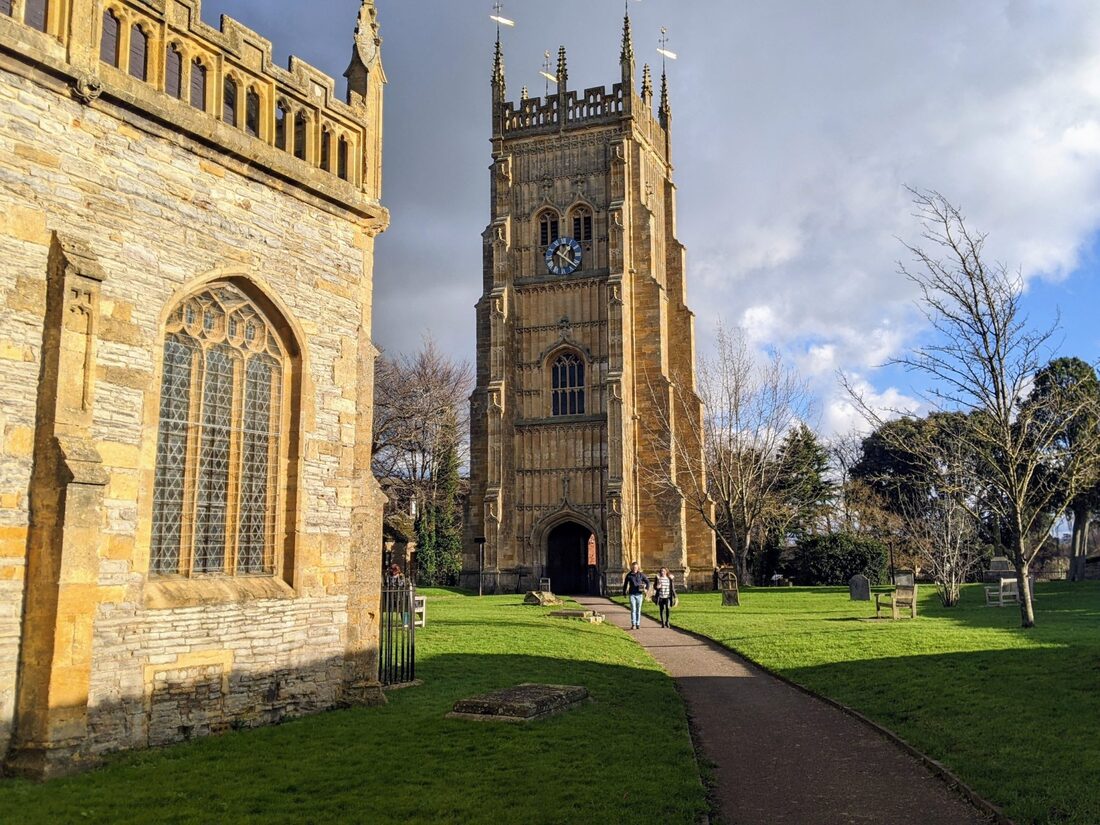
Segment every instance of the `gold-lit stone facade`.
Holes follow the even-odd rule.
[[[491,222],[484,236],[483,295],[477,306],[477,387],[472,399],[471,491],[463,582],[505,592],[537,587],[542,576],[563,591],[616,589],[632,559],[651,571],[665,564],[694,587],[710,587],[715,565],[714,538],[703,519],[669,486],[652,483],[655,472],[688,473],[670,448],[670,427],[681,446],[701,456],[701,444],[691,442],[703,414],[695,392],[694,318],[686,303],[684,248],[677,239],[671,155],[671,114],[665,82],[657,110],[648,66],[638,92],[629,24],[626,20],[621,58],[622,80],[610,89],[570,90],[565,50],[559,54],[556,95],[508,103],[500,44],[493,71],[493,163],[491,171]],[[558,274],[547,265],[555,236],[581,253],[581,265],[572,273]],[[575,254],[567,250],[550,262],[559,268]]]
[[[334,80],[293,57],[287,70],[272,64],[270,42],[226,17],[218,30],[201,22],[199,0],[15,0],[10,15],[0,11],[0,565],[0,745],[9,771],[41,776],[72,770],[111,750],[161,744],[239,726],[259,725],[344,704],[382,701],[377,675],[382,495],[370,472],[374,348],[371,341],[373,246],[390,219],[380,200],[383,74],[375,3],[364,0],[354,38],[346,99],[337,98]],[[218,385],[213,352],[225,365]],[[185,357],[169,359],[169,340]]]

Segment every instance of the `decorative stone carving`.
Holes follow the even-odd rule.
[[[78,75],[73,84],[73,94],[80,101],[85,104],[89,104],[99,98],[103,90],[102,82],[97,76],[87,73],[82,73]]]

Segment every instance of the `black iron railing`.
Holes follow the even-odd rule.
[[[384,586],[382,590],[379,679],[383,685],[395,685],[409,683],[415,681],[415,632],[416,628],[415,589],[411,584],[392,584]]]

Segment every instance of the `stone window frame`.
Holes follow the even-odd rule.
[[[194,549],[181,547],[178,572],[153,572],[153,532],[148,533],[150,544],[146,555],[148,576],[146,598],[147,605],[162,607],[187,605],[192,594],[202,603],[236,600],[240,594],[264,592],[264,597],[279,598],[293,595],[296,553],[299,478],[301,470],[301,424],[303,415],[309,415],[304,406],[303,385],[308,369],[306,355],[300,344],[305,340],[302,331],[279,301],[271,296],[271,291],[253,277],[235,269],[216,272],[213,277],[200,279],[176,293],[166,305],[161,318],[156,380],[148,395],[146,423],[151,432],[154,456],[159,448],[160,413],[164,378],[164,357],[172,319],[177,310],[205,293],[228,285],[240,293],[268,326],[282,353],[277,467],[271,489],[274,496],[273,565],[270,571],[239,574],[234,570],[236,559],[230,546],[235,540],[227,539],[223,573],[193,573],[193,558],[184,555]],[[152,528],[155,519],[154,482],[150,480],[145,504],[141,506],[144,522]],[[193,483],[198,455],[189,451],[197,446],[195,433],[189,430],[188,465],[184,471],[191,476],[185,483]],[[193,404],[200,400],[192,394],[188,403]],[[187,493],[194,505],[195,490]]]
[[[149,83],[163,90],[163,83],[159,83],[163,61],[160,44],[162,39],[159,34],[160,30],[154,21],[113,0],[108,0],[103,6],[103,13],[97,18],[97,41],[100,45],[100,57],[101,55],[106,13],[111,12],[120,25],[117,47],[117,58],[115,62],[99,61],[104,65],[109,65],[137,81]],[[133,75],[130,64],[132,36],[135,29],[139,30],[146,38],[144,77]]]
[[[334,157],[333,146],[334,128],[326,121],[322,121],[320,132],[319,150],[317,156],[317,166],[324,171],[332,173],[332,169]]]
[[[580,244],[584,253],[582,264],[582,269],[591,269],[595,263],[594,249],[595,250],[597,227],[597,210],[593,204],[586,200],[580,199],[569,208],[567,216],[566,225],[572,233],[572,237]],[[587,217],[588,221],[587,228],[582,222],[580,234],[576,231],[578,218],[582,221]]]
[[[244,104],[247,86],[241,73],[235,70],[228,70],[223,72],[220,82],[217,86],[218,118],[227,125],[243,130]],[[226,93],[231,83],[235,89],[235,99],[230,110],[226,106]],[[227,111],[231,111],[233,119],[229,120],[226,116]]]
[[[546,357],[544,363],[544,388],[547,400],[546,415],[552,419],[566,419],[582,417],[588,414],[591,393],[589,389],[589,380],[591,376],[591,361],[582,350],[571,344],[555,347]],[[570,356],[575,358],[582,372],[579,383],[560,387],[554,387],[555,376],[559,360]],[[580,409],[575,412],[561,412],[560,400],[569,401],[571,394]],[[555,412],[555,402],[559,402],[558,412]]]
[[[61,7],[62,3],[57,0],[41,0],[44,7],[44,28],[39,28],[30,24],[27,20],[28,3],[33,0],[15,0],[11,16],[36,31],[57,37],[61,28],[63,20]]]
[[[186,71],[187,103],[194,109],[212,115],[211,74],[213,62],[208,56],[202,53],[191,54],[186,51]],[[194,106],[193,85],[196,65],[203,70],[203,107]]]
[[[279,96],[276,100],[273,110],[274,119],[273,130],[273,146],[281,151],[291,153],[295,109],[285,97]],[[284,115],[282,119],[278,118],[280,110]],[[280,145],[280,135],[282,140],[282,145]]]
[[[292,147],[291,152],[292,156],[307,163],[312,163],[312,157],[314,153],[314,141],[312,124],[314,120],[312,111],[302,105],[294,110],[293,135],[290,143]],[[301,146],[299,146],[299,123],[301,127]]]
[[[251,83],[246,88],[243,101],[244,117],[242,122],[245,133],[260,140],[265,140],[266,129],[265,106],[265,96],[257,83]],[[253,100],[255,100],[255,128],[253,132],[250,122],[250,107]]]

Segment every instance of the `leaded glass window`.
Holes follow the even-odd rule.
[[[270,575],[276,572],[276,538],[279,533],[279,467],[284,438],[283,390],[285,385],[286,357],[275,330],[258,307],[233,285],[220,284],[181,303],[169,318],[165,341],[153,507],[152,573],[162,575]]]
[[[574,353],[564,353],[555,359],[551,367],[552,416],[585,415],[585,362]]]

